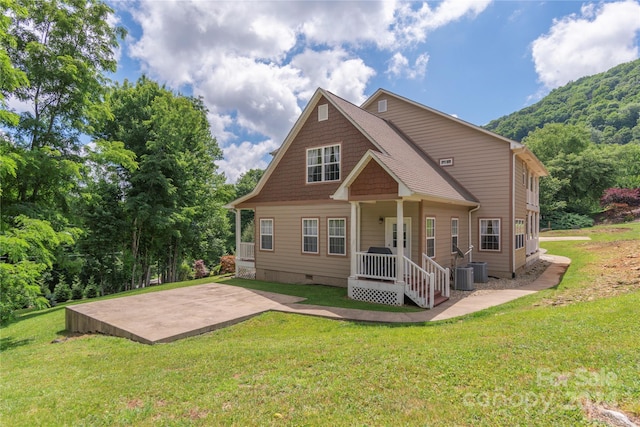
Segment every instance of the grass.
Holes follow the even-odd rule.
[[[640,415],[640,343],[640,292],[632,291],[617,296],[561,305],[544,303],[569,293],[590,288],[601,279],[601,258],[611,256],[605,244],[640,238],[640,224],[631,224],[630,230],[613,234],[602,227],[587,231],[593,242],[545,242],[550,252],[572,257],[574,261],[560,286],[467,317],[420,325],[371,325],[272,312],[224,329],[169,344],[149,346],[107,336],[77,337],[55,345],[50,342],[64,333],[64,311],[54,309],[37,315],[29,314],[0,330],[0,417],[3,425],[21,426],[42,425],[438,425],[589,425],[581,406],[582,400],[600,401],[636,416]]]

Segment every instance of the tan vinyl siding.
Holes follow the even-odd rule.
[[[524,219],[526,224],[527,217],[526,200],[527,192],[527,186],[526,179],[523,183],[523,172],[526,172],[527,168],[523,161],[516,159],[515,166],[515,206],[514,219]],[[517,270],[526,264],[526,233],[525,236],[525,247],[515,250],[515,268]],[[513,238],[514,249],[515,247],[515,225],[514,223]]]
[[[473,229],[474,261],[486,261],[490,272],[500,275],[508,275],[512,270],[510,252],[513,246],[511,240],[512,235],[511,190],[512,174],[511,170],[512,154],[508,143],[418,106],[382,93],[380,99],[387,99],[387,112],[377,113],[377,99],[370,103],[368,110],[373,113],[392,122],[415,143],[436,161],[443,158],[453,158],[453,165],[443,168],[480,201],[481,209],[473,214],[472,225]],[[479,251],[478,226],[478,218],[501,218],[501,253]],[[466,218],[461,224],[461,229],[469,228]],[[460,239],[466,246],[468,241]]]
[[[455,258],[451,251],[451,218],[458,218],[458,240],[460,249],[465,253],[468,247],[468,209],[452,205],[423,202],[420,228],[421,227],[420,239],[423,240],[422,245],[422,252],[425,251],[426,238],[425,233],[426,224],[425,217],[434,217],[436,237],[435,256],[434,260],[439,264],[444,267],[452,268],[455,264]],[[463,266],[463,260],[458,261],[459,266]]]
[[[349,272],[349,223],[350,205],[345,202],[328,202],[323,204],[299,205],[258,206],[256,210],[256,218],[274,218],[274,251],[270,252],[262,251],[256,253],[256,262],[257,278],[276,281],[300,283],[319,283],[345,286]],[[327,218],[345,218],[347,229],[347,256],[327,255]],[[319,253],[315,254],[302,253],[302,218],[317,218],[319,227],[318,239]]]

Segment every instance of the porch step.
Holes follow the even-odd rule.
[[[433,305],[434,307],[448,300],[449,298],[445,296],[444,297],[440,291],[434,293],[434,303]]]

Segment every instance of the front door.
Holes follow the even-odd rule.
[[[391,249],[394,254],[397,254],[397,217],[387,217],[385,220],[385,246]],[[404,255],[411,259],[411,217],[404,217]]]

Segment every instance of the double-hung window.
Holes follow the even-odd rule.
[[[319,252],[318,247],[318,218],[313,218],[309,219],[302,219],[302,253],[311,253],[316,254]]]
[[[346,255],[346,220],[343,218],[328,218],[328,255]]]
[[[515,219],[515,249],[519,249],[525,246],[525,219]]]
[[[431,258],[435,257],[435,246],[436,242],[435,225],[435,217],[426,217],[426,234],[425,232],[426,239],[426,255]]]
[[[340,181],[340,144],[334,145],[309,149],[307,151],[307,183],[321,182],[326,181]]]
[[[260,250],[273,250],[273,219],[260,219]]]
[[[480,219],[480,250],[493,251],[500,251],[500,219]]]
[[[459,219],[457,218],[452,218],[451,221],[451,240],[452,244],[451,249],[451,253],[456,253],[458,249],[458,233]]]

